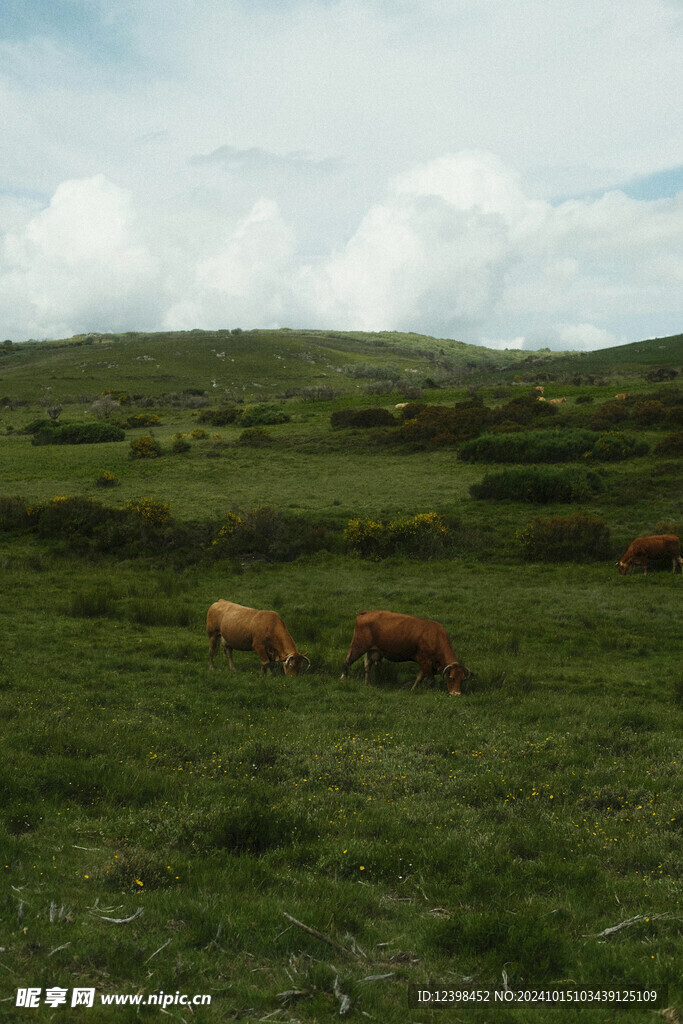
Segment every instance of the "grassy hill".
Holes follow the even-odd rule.
[[[0,877],[0,1020],[17,1021],[16,988],[93,987],[98,1009],[70,1011],[98,1021],[102,996],[164,997],[152,1009],[118,1005],[116,1017],[130,1022],[163,1008],[174,1020],[323,1022],[341,1016],[399,1024],[442,1020],[444,1012],[408,1005],[415,987],[453,990],[456,1017],[477,1024],[555,1024],[678,1019],[683,1013],[680,776],[683,711],[682,576],[665,563],[619,577],[614,563],[635,535],[682,531],[683,407],[680,337],[585,354],[497,352],[421,336],[285,330],[94,336],[0,347],[0,559],[4,598],[0,626]],[[368,687],[359,660],[345,681],[339,677],[358,611],[375,606],[441,621],[472,676],[455,699],[439,678],[412,691],[417,666],[384,662]],[[221,657],[209,672],[206,609],[219,597],[279,612],[312,668],[299,676],[261,675],[254,652],[236,652],[234,674]],[[533,1004],[509,1002],[506,990],[557,993]],[[213,1001],[190,1010],[176,1000],[203,994]],[[54,1011],[42,1002],[34,1019],[51,1020]]]

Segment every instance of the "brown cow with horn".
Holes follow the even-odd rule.
[[[233,650],[245,651],[254,650],[261,661],[261,674],[271,670],[275,663],[281,662],[286,676],[297,676],[306,662],[310,668],[310,661],[306,655],[299,652],[281,618],[275,611],[257,610],[224,600],[218,600],[208,609],[206,629],[210,645],[209,668],[214,669],[214,656],[222,643],[231,670],[235,670],[232,654]]]
[[[352,640],[344,661],[341,678],[346,679],[351,664],[363,654],[366,685],[370,683],[370,667],[385,658],[393,662],[413,661],[419,665],[419,671],[412,690],[424,679],[433,677],[436,672],[442,675],[451,695],[461,695],[461,683],[470,677],[470,671],[464,667],[455,654],[449,637],[444,627],[435,621],[387,611],[375,610],[362,612],[357,616]]]
[[[683,569],[683,560],[680,554],[680,541],[677,535],[655,535],[636,539],[629,546],[626,552],[617,564],[620,575],[625,575],[632,564],[641,564],[643,568],[643,574],[646,575],[648,558],[655,559],[670,556],[672,563],[672,570],[675,574],[677,564]]]

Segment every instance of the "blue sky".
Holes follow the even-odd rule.
[[[683,143],[680,119],[682,6],[679,0],[567,0],[562,5],[539,0],[205,0],[4,0],[0,10],[0,118],[4,130],[0,168],[0,333],[4,338],[63,337],[77,332],[273,326],[415,331],[500,347],[597,348],[681,331],[683,282]]]

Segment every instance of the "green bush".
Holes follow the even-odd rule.
[[[240,409],[236,406],[230,406],[216,410],[207,409],[201,412],[198,418],[200,423],[207,423],[212,426],[217,427],[225,426],[234,423],[237,419]]]
[[[259,404],[249,405],[244,409],[240,418],[241,425],[245,427],[264,425],[271,425],[283,423],[290,421],[290,417],[281,407],[265,403],[257,403]]]
[[[667,436],[654,447],[654,454],[668,456],[683,455],[683,432],[679,433],[672,433]]]
[[[444,516],[431,512],[419,514],[413,517],[386,522],[362,518],[353,519],[348,522],[344,532],[345,541],[352,552],[364,558],[379,559],[398,553],[421,558],[439,557],[444,554],[449,532]]]
[[[151,435],[147,434],[134,439],[130,443],[130,457],[135,459],[154,458],[160,457],[163,454],[161,444]]]
[[[380,407],[372,407],[360,409],[343,409],[332,413],[330,420],[332,428],[370,428],[396,425],[396,420],[388,409]]]
[[[459,456],[465,461],[511,463],[548,463],[593,459],[599,461],[616,461],[645,454],[649,450],[647,444],[627,435],[615,432],[601,434],[586,430],[565,428],[558,430],[542,430],[501,433],[488,433],[459,446]]]
[[[172,450],[173,454],[181,454],[191,450],[191,444],[187,439],[187,435],[183,433],[177,433],[173,436],[172,445]]]
[[[240,513],[229,513],[211,544],[212,553],[217,557],[230,558],[259,558],[267,561],[278,562],[291,561],[303,554],[310,553],[326,546],[327,532],[324,527],[311,527],[295,517],[286,515],[276,508],[265,505]]]
[[[127,425],[132,428],[138,428],[150,426],[157,426],[161,424],[161,422],[158,415],[147,412],[142,412],[128,418]]]
[[[29,514],[24,499],[17,496],[12,497],[0,497],[0,530],[12,530],[25,528],[29,522]]]
[[[95,481],[97,487],[106,488],[118,486],[120,482],[112,471],[102,471]]]
[[[481,482],[470,487],[470,495],[477,499],[512,500],[543,504],[554,502],[577,502],[590,500],[594,495],[604,490],[604,483],[597,474],[580,467],[561,469],[542,467],[531,467],[508,470],[494,474],[487,474]]]
[[[582,514],[575,514],[567,517],[553,516],[547,518],[535,517],[517,537],[524,550],[526,557],[534,561],[558,562],[563,561],[582,561],[587,558],[602,560],[612,557],[609,530],[604,520],[593,516]]]
[[[242,431],[237,440],[238,445],[246,447],[261,448],[271,446],[274,442],[272,436],[269,432],[262,427],[253,427]]]
[[[76,423],[42,429],[35,433],[32,441],[33,445],[67,444],[71,445],[80,444],[90,444],[112,442],[117,442],[125,440],[125,431],[120,427],[108,422],[96,422],[88,423]]]

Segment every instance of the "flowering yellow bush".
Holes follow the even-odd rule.
[[[165,524],[170,518],[170,506],[147,497],[141,499],[128,501],[126,505],[127,510],[136,514],[147,524],[156,526]]]
[[[155,458],[161,456],[162,450],[160,443],[154,439],[151,435],[147,434],[135,439],[130,442],[130,458]]]
[[[379,559],[398,551],[404,553],[427,557],[443,553],[445,541],[448,535],[448,527],[442,515],[434,512],[418,514],[411,518],[394,520],[387,522],[357,518],[349,521],[344,532],[344,537],[354,553],[364,557]]]

